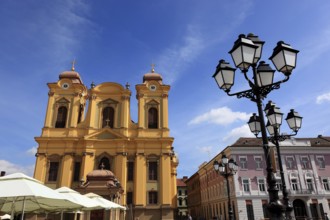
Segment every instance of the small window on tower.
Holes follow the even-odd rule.
[[[127,168],[128,169],[127,174],[127,181],[133,181],[134,179],[134,161],[130,161],[126,164],[128,165]]]
[[[157,204],[158,202],[158,195],[157,191],[149,191],[148,194],[149,200],[148,204]]]
[[[156,161],[150,161],[148,164],[148,174],[149,178],[147,179],[152,180],[157,180],[158,178],[158,162]]]
[[[73,180],[75,182],[81,181],[80,180],[80,173],[81,163],[79,162],[75,162],[74,165]]]
[[[67,116],[67,108],[64,106],[62,106],[58,108],[57,118],[55,126],[55,128],[65,128]]]
[[[57,181],[58,172],[59,166],[59,162],[50,162],[49,165],[48,177],[48,181]]]
[[[114,109],[111,107],[107,107],[103,109],[102,116],[102,128],[107,127],[113,128],[114,124]]]
[[[158,127],[158,110],[155,108],[153,107],[148,110],[148,128],[151,129],[157,129]]]

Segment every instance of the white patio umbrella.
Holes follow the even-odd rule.
[[[84,195],[96,201],[106,209],[117,209],[126,210],[126,208],[125,207],[113,202],[106,199],[105,199],[99,195],[98,195],[94,193],[89,193]]]
[[[67,187],[62,187],[55,190],[56,191],[58,192],[67,198],[68,200],[81,205],[82,207],[78,209],[83,211],[86,210],[90,210],[105,209],[99,203],[92,199],[86,196],[82,195],[78,192],[71,189]]]
[[[45,212],[60,211],[64,209],[76,209],[81,208],[81,205],[75,203],[65,198],[59,193],[52,189],[44,185],[39,181],[25,175],[21,173],[14,173],[16,174],[7,175],[0,178],[0,212],[11,213],[11,217],[12,219],[15,213],[22,213],[21,217],[23,220],[25,212],[39,212],[43,211]]]
[[[104,209],[99,203],[92,199],[80,194],[79,192],[75,191],[70,188],[66,187],[62,187],[55,190],[61,194],[70,201],[81,205],[82,207],[76,210],[75,211],[74,209],[75,213],[74,219],[76,220],[77,216],[77,211],[84,211],[91,210]],[[61,215],[61,220],[63,219],[63,211],[65,211],[66,210],[62,210]]]
[[[3,220],[7,219],[11,219],[11,216],[7,214],[0,216],[0,219]]]

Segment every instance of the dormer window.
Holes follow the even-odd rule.
[[[111,107],[105,107],[102,112],[102,127],[105,128],[103,127],[108,127],[113,128],[114,124],[114,109]]]

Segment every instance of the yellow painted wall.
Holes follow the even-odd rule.
[[[131,90],[116,83],[102,83],[90,89],[83,84],[78,73],[71,71],[67,71],[60,74],[60,80],[53,83],[48,83],[49,91],[49,98],[46,111],[45,121],[41,136],[35,138],[39,146],[36,161],[34,177],[52,187],[59,187],[63,186],[72,187],[76,185],[73,181],[74,165],[76,161],[81,162],[80,179],[86,180],[86,175],[97,168],[101,155],[107,155],[111,160],[111,170],[120,182],[124,190],[121,203],[126,206],[126,191],[130,188],[133,192],[133,201],[136,206],[140,206],[147,210],[149,209],[147,191],[151,189],[158,191],[158,207],[165,205],[173,208],[172,213],[176,205],[176,168],[178,164],[172,149],[173,138],[169,135],[168,118],[168,94],[170,86],[162,84],[161,80],[154,80],[153,76],[160,77],[154,72],[145,74],[143,83],[135,86],[138,104],[138,122],[132,122],[130,115],[130,106]],[[107,105],[110,99],[115,109],[115,119],[114,128],[102,128],[102,108]],[[60,105],[60,100],[66,100],[68,109],[66,128],[55,128],[57,116],[57,110]],[[154,182],[148,181],[148,167],[147,163],[150,157],[155,157],[159,163],[158,181]],[[148,129],[148,109],[151,105],[157,106],[159,120],[158,129]],[[55,155],[59,163],[58,177],[56,182],[48,182],[49,163]],[[127,163],[129,157],[134,159],[134,182],[127,182]],[[82,116],[82,121],[78,124],[78,116],[81,105],[89,108],[84,110],[86,117]],[[138,216],[144,216],[140,212]]]

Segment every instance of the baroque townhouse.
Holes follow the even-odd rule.
[[[194,219],[204,218],[209,219],[216,217],[222,220],[228,218],[228,209],[227,205],[228,199],[227,193],[226,180],[220,175],[214,171],[213,164],[215,160],[219,161],[224,153],[229,158],[233,158],[237,163],[239,167],[238,172],[229,178],[232,205],[235,218],[242,220],[267,219],[268,215],[266,208],[269,196],[267,191],[266,172],[266,165],[262,146],[261,139],[251,138],[240,138],[232,145],[227,147],[210,161],[202,164],[197,172],[191,177],[187,181],[188,190],[192,187],[191,184],[197,182],[192,180],[199,176],[201,203],[201,210],[199,214],[193,215]],[[300,217],[307,217],[311,219],[323,219],[324,213],[330,213],[330,137],[324,137],[320,135],[316,138],[294,138],[286,140],[280,143],[282,160],[286,186],[289,192],[289,198],[293,205],[294,209],[291,215],[297,219]],[[273,162],[277,178],[280,198],[282,198],[281,186],[282,187],[280,175],[277,162]],[[277,161],[276,150],[274,146],[271,151],[273,161]],[[193,214],[194,207],[188,202],[188,209]],[[189,202],[191,193],[187,193]]]
[[[180,220],[187,219],[188,211],[188,209],[187,204],[188,206],[187,198],[188,196],[187,191],[187,187],[186,183],[185,183],[188,178],[187,176],[183,176],[183,178],[177,178],[177,213],[176,219]]]
[[[187,179],[185,183],[186,183],[188,192],[187,191],[188,199],[187,197],[188,205],[188,211],[191,216],[198,217],[202,216],[201,199],[201,195],[200,180],[198,172],[194,173],[189,179]]]

